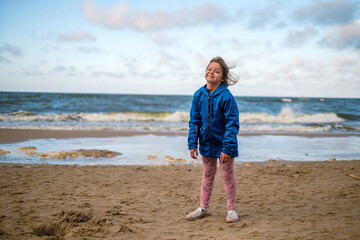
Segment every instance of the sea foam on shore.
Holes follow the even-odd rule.
[[[187,136],[136,135],[133,136],[126,136],[102,138],[83,138],[37,139],[14,143],[0,144],[0,148],[11,153],[4,156],[0,156],[0,162],[7,163],[33,163],[93,165],[154,165],[178,162],[169,160],[181,159],[180,163],[195,163],[190,157],[187,147]],[[238,136],[239,148],[239,155],[236,159],[237,162],[257,162],[271,160],[319,161],[323,161],[334,158],[340,160],[345,160],[360,159],[360,137],[355,136],[339,137],[313,137],[287,136],[259,135],[257,136]],[[50,152],[73,151],[81,149],[90,149],[107,150],[120,153],[122,154],[109,158],[92,158],[80,156],[76,158],[67,157],[66,159],[48,158],[40,159],[39,154],[27,155],[22,152],[16,151],[17,148],[29,146],[36,147],[37,152],[44,153]]]

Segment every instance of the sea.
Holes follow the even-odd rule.
[[[0,92],[0,128],[15,129],[79,130],[109,130],[132,131],[180,131],[187,132],[188,128],[189,114],[193,96],[140,95],[106,94],[39,93]],[[330,98],[259,97],[235,97],[240,111],[240,132],[251,133],[355,133],[360,133],[360,99]]]
[[[107,164],[144,164],[159,163],[163,161],[138,161],[139,156],[145,159],[147,155],[160,155],[159,151],[153,153],[151,144],[164,145],[163,149],[175,148],[169,153],[180,157],[187,158],[186,137],[182,136],[172,137],[150,135],[154,132],[163,132],[186,133],[188,129],[189,114],[193,96],[176,95],[100,94],[58,93],[16,92],[0,92],[0,129],[35,129],[58,130],[95,130],[110,131],[149,132],[149,136],[143,136],[121,137],[113,139],[50,139],[30,140],[30,142],[0,145],[2,149],[9,149],[24,145],[35,145],[44,150],[54,150],[62,146],[70,149],[80,145],[82,148],[98,146],[126,152],[130,149],[136,152],[142,152],[142,156],[129,152],[129,158],[123,155],[116,160],[112,160]],[[235,96],[239,109],[240,128],[239,143],[239,150],[245,155],[238,161],[265,161],[270,159],[307,160],[324,160],[330,157],[336,157],[347,160],[356,158],[360,160],[360,98],[322,98],[288,97],[259,97]],[[320,138],[307,138],[300,136],[307,133],[325,134]],[[326,134],[345,134],[347,137],[326,137]],[[38,163],[35,159],[27,158],[23,161]],[[242,133],[250,133],[256,136],[241,136]],[[293,136],[278,136],[279,132]],[[127,144],[131,144],[125,148],[119,147]],[[141,148],[149,152],[137,150]],[[23,156],[15,158],[21,160]],[[90,162],[85,160],[84,165]],[[75,162],[66,162],[73,165]],[[124,144],[116,144],[117,141]],[[299,149],[305,149],[299,153]]]

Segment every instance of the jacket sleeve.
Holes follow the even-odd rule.
[[[227,154],[231,156],[233,156],[233,154],[237,148],[238,147],[237,142],[237,135],[239,131],[239,113],[238,109],[237,104],[233,96],[232,96],[225,100],[224,105],[225,128],[225,133],[223,141],[223,147],[222,151]]]
[[[188,148],[189,150],[194,149],[196,149],[198,145],[198,140],[200,132],[201,121],[201,117],[198,104],[199,104],[199,95],[195,93],[193,99],[190,114],[189,128],[188,141]]]

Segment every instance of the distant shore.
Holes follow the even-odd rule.
[[[0,129],[0,143],[9,143],[20,142],[32,139],[62,138],[100,138],[115,137],[126,136],[145,135],[154,134],[152,135],[173,136],[187,136],[187,132],[173,132],[137,131],[109,131],[87,130],[44,130],[22,129]],[[341,137],[356,136],[360,136],[360,134],[331,133],[239,133],[239,136],[255,136],[264,135],[287,136],[316,137]]]

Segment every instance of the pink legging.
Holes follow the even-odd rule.
[[[202,156],[203,164],[203,172],[201,188],[201,207],[208,208],[214,184],[215,175],[217,170],[217,158],[211,158]],[[224,184],[225,191],[227,200],[227,207],[230,211],[230,209],[235,209],[236,193],[236,182],[233,170],[234,162],[234,157],[224,164],[220,162],[220,166],[221,174]]]

